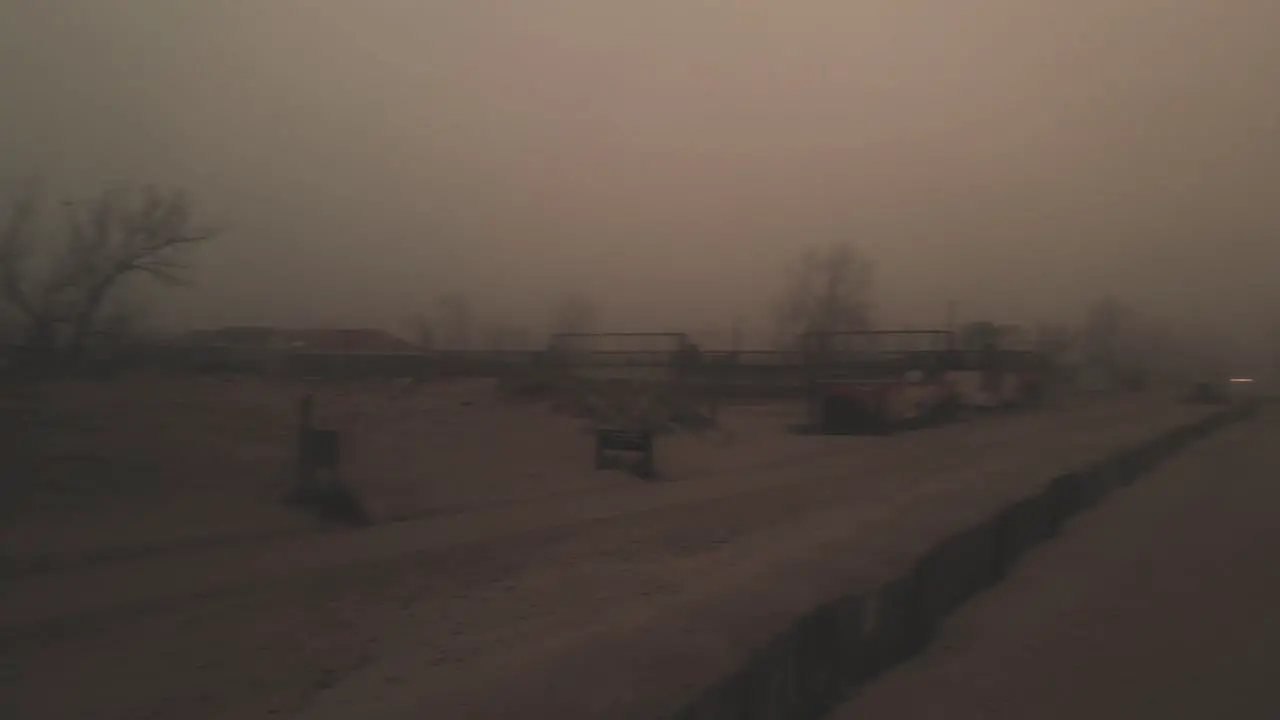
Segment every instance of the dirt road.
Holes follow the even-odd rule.
[[[388,717],[436,706],[452,717],[528,663],[551,673],[564,653],[606,644],[605,636],[624,625],[663,637],[665,613],[737,583],[752,582],[761,570],[813,555],[815,548],[858,532],[883,538],[927,532],[914,519],[927,507],[933,523],[977,497],[989,503],[1099,454],[1191,418],[1202,411],[1151,403],[1096,403],[1067,412],[1004,418],[889,438],[830,445],[798,457],[777,458],[730,473],[521,502],[430,520],[389,525],[366,532],[308,536],[99,566],[26,578],[0,594],[0,633],[4,634],[2,690],[24,717],[254,717],[296,713],[311,717]],[[670,681],[663,673],[630,682],[614,667],[600,667],[602,689],[623,682],[622,695]]]
[[[1103,505],[1072,522],[1063,536],[1033,552],[1004,584],[980,596],[950,619],[927,654],[882,678],[831,717],[835,720],[1015,718],[1280,718],[1280,702],[1274,690],[1280,634],[1280,568],[1274,553],[1280,542],[1276,508],[1280,506],[1280,420],[1266,417],[1229,429],[1176,457],[1157,473],[1108,499]]]

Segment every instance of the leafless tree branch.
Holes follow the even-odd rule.
[[[787,346],[801,333],[823,333],[864,330],[870,327],[873,266],[851,243],[836,243],[829,246],[811,248],[803,252],[792,269],[775,309],[779,344]]]
[[[593,299],[584,293],[578,292],[568,292],[555,300],[550,310],[549,324],[552,333],[583,333],[595,331],[599,313],[599,309]]]
[[[17,194],[0,221],[0,285],[4,300],[22,316],[28,327],[28,342],[49,343],[58,325],[68,328],[70,350],[79,352],[108,298],[127,275],[140,274],[169,285],[188,285],[182,273],[190,268],[180,255],[187,249],[217,237],[217,231],[193,229],[193,216],[186,194],[179,190],[164,191],[148,185],[139,194],[120,188],[108,188],[88,202],[63,202],[64,228],[60,239],[36,233],[33,225],[40,208],[35,191],[30,190]],[[38,254],[47,259],[45,272],[36,272],[33,261]]]

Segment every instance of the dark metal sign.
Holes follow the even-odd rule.
[[[610,453],[635,453],[640,455],[637,471],[641,477],[651,477],[655,468],[653,434],[648,431],[632,431],[613,429],[599,429],[596,434],[595,453],[595,463],[597,470],[609,466],[608,458]]]

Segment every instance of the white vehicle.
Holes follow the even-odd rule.
[[[1253,378],[1247,377],[1233,377],[1228,380],[1226,391],[1227,397],[1230,402],[1249,402],[1255,400],[1258,396],[1258,385]]]

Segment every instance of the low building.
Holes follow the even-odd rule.
[[[423,350],[415,344],[381,329],[358,328],[354,329],[296,329],[279,331],[279,336],[284,346],[290,351],[332,354],[384,354],[419,353]]]
[[[269,372],[277,367],[283,344],[278,330],[264,326],[227,326],[216,329],[193,331],[186,336],[186,343],[192,351],[194,362],[198,370],[220,372]]]
[[[337,329],[286,329],[263,326],[229,326],[208,330],[195,331],[187,335],[186,342],[193,352],[196,367],[207,371],[279,373],[285,370],[292,357],[302,355],[333,357],[414,355],[422,352],[418,346],[381,329],[371,328]]]

